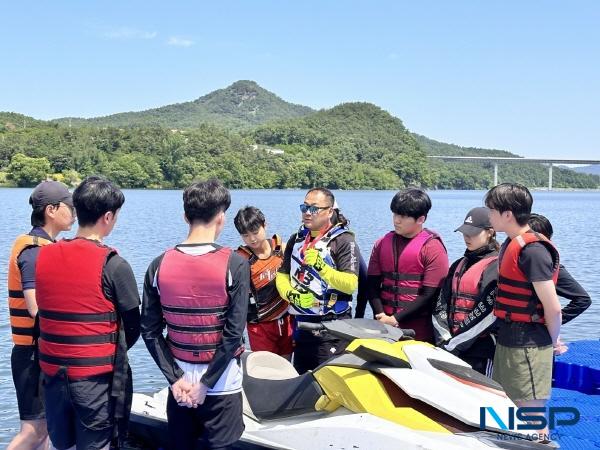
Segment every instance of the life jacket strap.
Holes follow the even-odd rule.
[[[411,274],[407,273],[389,272],[382,272],[383,279],[384,278],[390,279],[396,281],[419,281],[423,280],[424,276],[423,274]]]
[[[72,358],[51,356],[40,352],[39,357],[39,361],[49,364],[68,367],[88,367],[95,366],[112,365],[114,362],[114,356],[94,357]]]
[[[68,313],[53,311],[39,310],[39,314],[40,318],[51,320],[71,322],[117,322],[117,315],[116,311],[101,313]]]
[[[110,333],[97,335],[79,336],[56,335],[40,331],[39,335],[44,341],[62,344],[80,345],[95,344],[117,343],[118,333]]]

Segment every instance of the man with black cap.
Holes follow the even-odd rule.
[[[63,184],[55,181],[44,181],[35,188],[29,199],[32,208],[31,219],[32,228],[29,233],[18,236],[13,245],[8,266],[8,283],[10,320],[14,345],[11,356],[11,366],[21,424],[21,429],[8,446],[8,450],[47,448],[47,432],[44,407],[39,387],[40,373],[37,357],[36,335],[38,334],[36,320],[38,309],[36,300],[35,269],[40,247],[52,243],[61,231],[70,231],[75,219],[71,194]]]
[[[466,246],[465,254],[452,264],[437,301],[433,314],[433,322],[436,344],[460,357],[481,373],[491,378],[495,349],[495,338],[489,333],[497,318],[492,314],[494,304],[498,273],[497,259],[499,246],[495,239],[495,233],[489,220],[490,210],[485,207],[478,207],[470,210],[466,216],[462,225],[454,231],[462,233]]]

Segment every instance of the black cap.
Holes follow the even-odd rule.
[[[459,231],[468,236],[473,236],[479,234],[484,229],[488,229],[492,228],[489,218],[490,213],[490,209],[486,207],[477,207],[470,210],[466,216],[462,225],[454,231]]]
[[[56,181],[43,181],[35,188],[30,197],[29,200],[30,205],[34,208],[57,204],[61,202],[66,204],[69,206],[73,206],[72,196],[65,185]]]

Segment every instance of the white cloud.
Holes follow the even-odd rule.
[[[187,47],[194,45],[194,41],[180,37],[172,36],[168,39],[167,44],[172,46]]]
[[[390,60],[394,60],[398,59],[398,54],[396,53],[392,53],[388,54],[388,59]]]
[[[150,32],[133,28],[127,27],[119,27],[121,28],[112,29],[107,31],[103,33],[103,36],[110,39],[144,39],[146,40],[155,38],[157,36],[157,32]]]

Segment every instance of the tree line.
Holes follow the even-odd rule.
[[[405,186],[414,185],[430,188],[457,189],[484,189],[491,186],[493,170],[490,164],[482,163],[459,164],[427,160],[428,145],[405,129],[401,121],[374,105],[362,103],[350,103],[299,118],[275,121],[247,130],[230,129],[204,123],[194,128],[175,130],[160,126],[110,127],[76,126],[37,121],[20,127],[20,117],[0,120],[0,184],[30,187],[48,176],[71,185],[90,174],[103,174],[124,188],[180,188],[197,179],[217,177],[229,188],[306,188],[318,185],[334,189],[398,189]],[[548,169],[539,164],[502,166],[500,173],[502,181],[518,181],[531,187],[546,186]],[[554,173],[554,186],[569,188],[596,188],[600,183],[600,177],[557,168]]]

